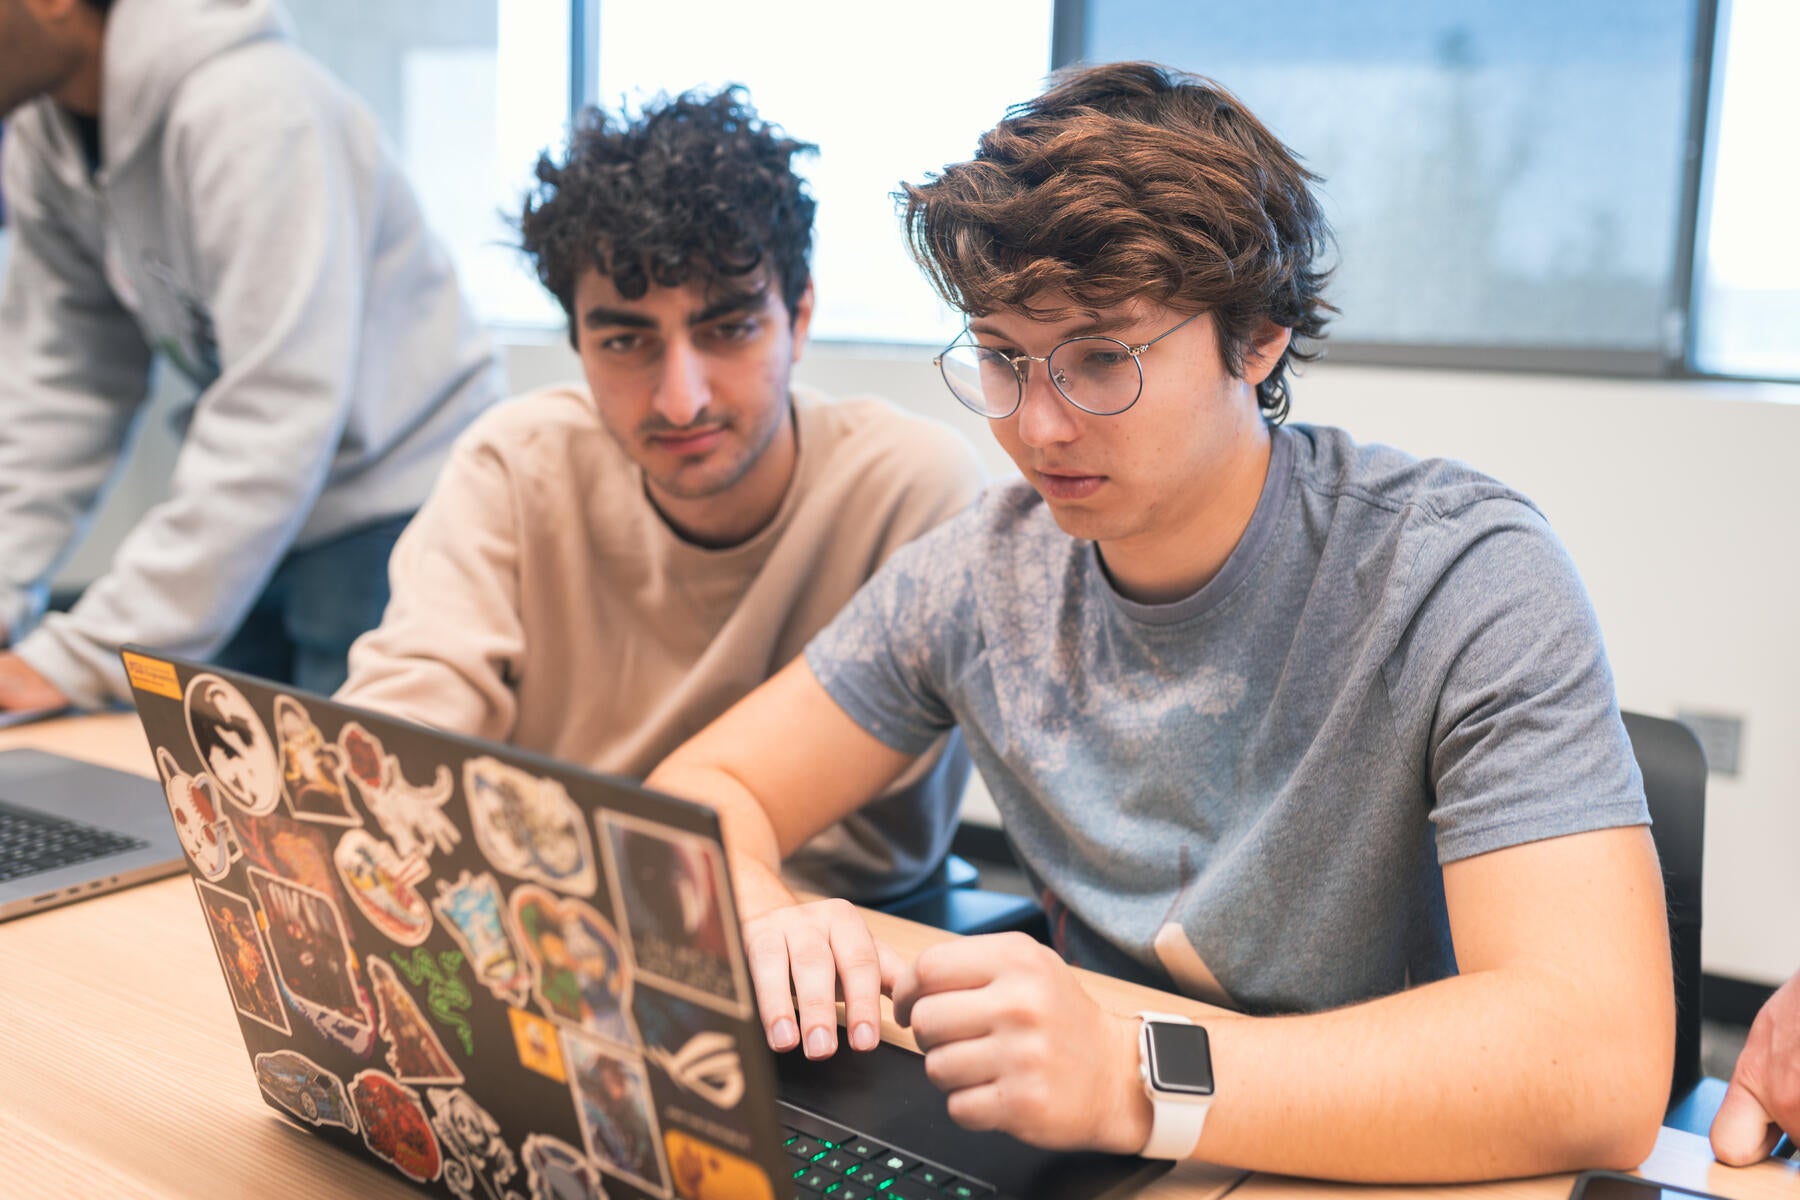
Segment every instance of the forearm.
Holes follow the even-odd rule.
[[[1297,1017],[1231,1019],[1209,1024],[1217,1094],[1196,1157],[1249,1169],[1359,1181],[1424,1182],[1523,1176],[1583,1168],[1635,1166],[1651,1151],[1666,1097],[1670,1053],[1658,1003],[1640,997],[1609,1005],[1580,980],[1545,968],[1517,967],[1460,976],[1346,1009]]]

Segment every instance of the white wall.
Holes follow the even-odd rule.
[[[1626,708],[1664,716],[1681,709],[1738,713],[1746,723],[1738,777],[1711,779],[1708,800],[1704,963],[1709,972],[1773,984],[1800,966],[1800,873],[1794,864],[1800,833],[1800,577],[1793,526],[1799,511],[1788,470],[1800,444],[1800,387],[1741,384],[1649,383],[1543,376],[1318,366],[1296,383],[1295,419],[1343,425],[1361,439],[1388,442],[1417,454],[1456,456],[1533,495],[1565,540],[1594,595]],[[799,379],[839,394],[872,393],[957,423],[982,449],[997,473],[1011,468],[978,419],[962,411],[942,389],[923,349],[814,345],[799,370]],[[159,490],[168,468],[159,429],[144,459],[123,479],[80,566],[103,566],[107,540]],[[577,374],[576,362],[564,343],[548,337],[542,343],[509,347],[509,371],[519,390]],[[977,796],[969,815],[992,814]]]

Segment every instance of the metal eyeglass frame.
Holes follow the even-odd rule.
[[[1141,356],[1151,347],[1198,318],[1202,313],[1195,313],[1144,343],[1134,346],[1112,337],[1098,334],[1082,335],[1066,339],[1055,346],[1044,356],[1032,356],[1027,354],[1005,355],[998,351],[988,351],[1005,359],[1013,369],[1017,386],[1014,404],[1003,413],[992,414],[977,408],[957,391],[944,368],[944,359],[953,350],[965,346],[978,350],[988,349],[963,339],[971,337],[968,328],[932,360],[953,396],[966,408],[987,419],[1002,420],[1015,414],[1022,403],[1031,363],[1043,363],[1049,373],[1049,360],[1064,347],[1079,341],[1109,341],[1131,356],[1138,373],[1138,388],[1131,401],[1120,408],[1102,412],[1088,408],[1068,394],[1054,372],[1049,377],[1058,394],[1080,411],[1097,416],[1120,415],[1133,407],[1142,394],[1144,378]]]

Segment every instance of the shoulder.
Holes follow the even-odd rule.
[[[810,388],[792,388],[803,453],[817,453],[823,473],[882,485],[925,486],[957,493],[965,503],[984,483],[985,475],[978,455],[964,436],[941,421],[904,411],[877,397],[834,399]]]

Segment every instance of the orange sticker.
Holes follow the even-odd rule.
[[[665,1145],[677,1195],[683,1200],[774,1200],[773,1191],[766,1174],[761,1168],[743,1158],[672,1128],[665,1133]]]
[[[131,685],[140,691],[178,701],[183,698],[174,664],[145,657],[134,653],[126,652],[122,656]]]
[[[567,1075],[555,1026],[548,1021],[524,1010],[508,1008],[520,1064],[558,1082],[567,1083]]]

